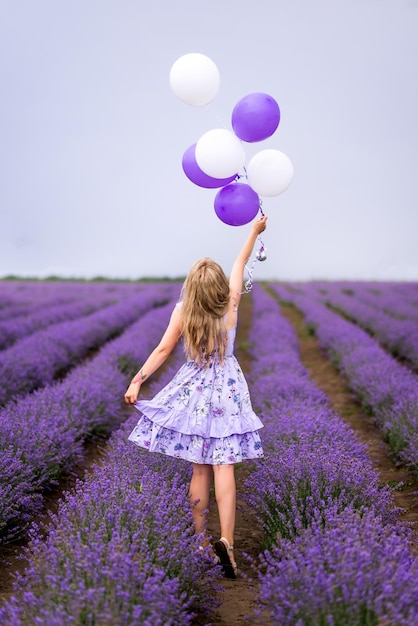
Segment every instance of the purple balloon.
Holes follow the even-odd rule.
[[[234,226],[240,226],[248,223],[257,215],[260,205],[260,200],[258,195],[249,185],[242,183],[232,183],[222,188],[217,194],[214,201],[214,205],[215,211],[220,220],[229,225]]]
[[[195,152],[196,144],[192,144],[184,153],[182,161],[182,165],[184,172],[189,179],[190,180],[197,185],[206,188],[213,188],[222,187],[230,183],[236,178],[237,174],[234,175],[225,179],[219,179],[211,177],[202,171],[198,165],[195,158]]]
[[[235,133],[241,140],[248,142],[256,142],[261,141],[271,136],[278,127],[280,119],[280,111],[278,103],[270,95],[263,93],[252,93],[242,98],[235,106],[232,113],[232,126]]]

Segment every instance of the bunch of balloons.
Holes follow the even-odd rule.
[[[280,122],[280,109],[274,98],[267,94],[258,92],[248,94],[238,101],[232,112],[231,120],[232,130],[216,128],[204,133],[199,140],[185,151],[182,160],[183,171],[192,183],[205,188],[221,188],[214,199],[214,206],[217,216],[226,224],[236,226],[243,225],[249,222],[255,217],[261,206],[260,196],[269,197],[279,195],[287,189],[293,179],[293,164],[287,155],[277,149],[267,149],[257,152],[247,163],[243,142],[252,143],[263,141],[274,134]],[[218,69],[214,61],[202,53],[189,53],[178,58],[171,68],[169,79],[172,90],[176,96],[186,103],[195,106],[203,106],[212,101],[218,93],[220,85],[220,77]],[[247,182],[238,182],[246,177]]]

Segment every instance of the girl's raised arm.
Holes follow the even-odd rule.
[[[241,295],[243,284],[243,279],[245,266],[251,254],[258,235],[266,229],[267,216],[263,215],[260,219],[256,220],[253,224],[250,232],[233,265],[231,272],[229,284],[231,297],[234,301],[235,308],[238,306]]]

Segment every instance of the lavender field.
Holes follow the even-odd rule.
[[[0,625],[168,625],[239,624],[248,623],[232,606],[224,615],[219,609],[235,588],[226,588],[218,566],[199,547],[202,538],[194,535],[187,495],[190,467],[184,461],[142,451],[126,440],[137,418],[122,402],[127,381],[157,343],[180,292],[180,283],[5,282],[0,283],[0,544],[5,556],[13,549],[25,555],[26,567],[11,585],[15,572],[3,566]],[[400,486],[386,483],[357,434],[336,410],[301,361],[300,340],[282,307],[295,307],[355,398],[377,425],[381,442],[389,445],[394,469],[401,467],[418,481],[418,283],[279,283],[255,284],[252,293],[243,297],[242,315],[246,330],[239,329],[237,345],[252,395],[252,401],[265,426],[261,433],[266,458],[237,469],[238,495],[257,526],[258,548],[249,556],[237,549],[241,578],[234,591],[252,599],[249,623],[303,626],[369,626],[418,624],[418,567],[416,527],[405,523],[393,497]],[[88,452],[85,444],[97,435],[108,440],[104,453],[69,491],[65,479]],[[181,343],[165,366],[143,393],[152,394],[169,380],[183,359]],[[48,522],[40,522],[50,491],[62,489],[62,499]],[[418,492],[414,508],[418,520]]]

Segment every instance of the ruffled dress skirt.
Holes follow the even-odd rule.
[[[246,380],[234,354],[225,357],[223,365],[216,361],[206,368],[200,366],[193,361],[188,361],[182,365],[173,378],[152,400],[138,400],[134,406],[140,411],[141,416],[136,426],[129,436],[129,440],[143,448],[196,463],[214,465],[239,463],[244,460],[263,457],[263,451],[258,430],[262,428],[263,424],[253,410]]]

